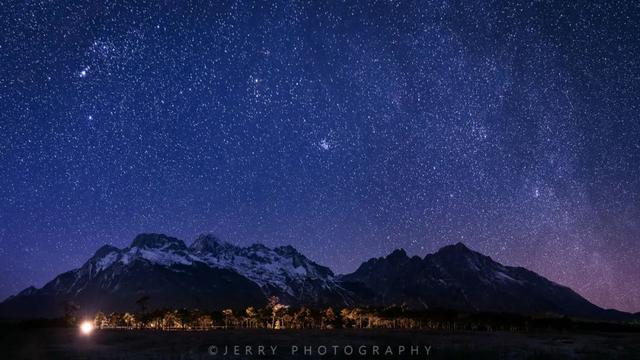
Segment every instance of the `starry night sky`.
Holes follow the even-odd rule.
[[[0,298],[32,285],[41,286],[60,272],[79,266],[104,243],[125,247],[139,232],[164,232],[190,242],[200,233],[211,232],[240,246],[260,242],[270,246],[291,244],[312,259],[340,273],[353,271],[363,260],[403,247],[411,254],[422,255],[459,240],[503,263],[526,267],[574,289],[598,305],[640,312],[640,3],[632,1],[555,2],[445,1],[348,2],[330,1],[217,2],[163,1],[1,1],[0,44]]]

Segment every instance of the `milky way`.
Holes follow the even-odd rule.
[[[33,284],[39,287],[59,273],[80,265],[103,243],[124,247],[140,232],[163,232],[191,242],[198,233],[210,232],[239,245],[261,242],[269,246],[291,244],[305,254],[339,273],[353,271],[362,261],[401,248],[420,256],[459,240],[505,264],[523,266],[574,289],[598,305],[640,312],[640,5],[632,1],[586,2],[401,1],[395,2],[172,2],[42,1],[0,2],[0,298]]]

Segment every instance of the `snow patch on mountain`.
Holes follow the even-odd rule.
[[[333,282],[334,275],[329,269],[316,264],[305,257],[290,246],[279,247],[271,249],[261,244],[255,244],[248,247],[240,247],[224,242],[210,235],[202,235],[190,247],[198,258],[210,266],[234,270],[258,284],[261,288],[275,287],[293,296],[297,295],[292,285],[301,285],[310,280],[320,281],[323,286]]]
[[[99,272],[104,270],[108,268],[119,259],[120,255],[116,252],[111,252],[106,255],[98,260],[96,264],[96,272]]]
[[[498,281],[517,282],[521,282],[501,271],[494,271],[493,274],[495,279],[500,280]]]

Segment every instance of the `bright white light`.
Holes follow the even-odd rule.
[[[80,328],[81,333],[85,335],[89,335],[94,329],[93,323],[89,321],[85,321],[81,323]]]
[[[79,77],[82,78],[86,77],[90,68],[90,66],[85,66],[79,73]]]
[[[318,144],[319,147],[323,150],[329,150],[331,147],[331,145],[327,139],[322,139]]]

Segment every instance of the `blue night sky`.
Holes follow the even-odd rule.
[[[359,1],[196,2],[192,1],[0,1],[0,298],[32,285],[41,286],[60,272],[79,266],[104,243],[126,247],[138,232],[163,232],[190,242],[199,234],[209,232],[240,246],[260,242],[270,246],[290,244],[312,259],[340,273],[353,271],[363,261],[400,247],[421,256],[458,240],[506,264],[526,267],[574,289],[598,305],[640,312],[640,4],[634,1],[559,2],[555,1]]]

